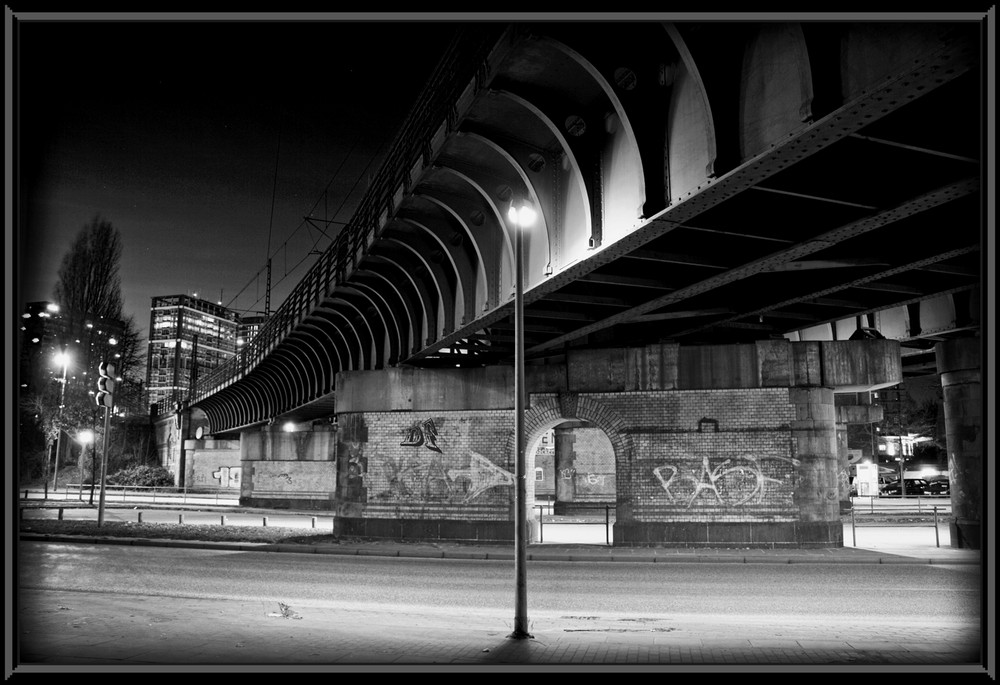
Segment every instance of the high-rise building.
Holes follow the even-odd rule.
[[[162,412],[187,399],[198,376],[216,368],[236,354],[239,317],[237,313],[223,306],[188,295],[157,296],[152,299],[148,349],[147,378],[148,402]]]

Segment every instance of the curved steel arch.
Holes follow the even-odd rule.
[[[389,267],[396,275],[396,282],[410,285],[420,309],[411,305],[408,309],[413,313],[411,317],[418,316],[415,320],[414,337],[419,339],[415,346],[417,350],[427,344],[437,327],[437,310],[436,303],[432,301],[426,285],[420,280],[414,279],[410,272],[398,261],[398,257],[392,254],[393,251],[380,243],[376,243],[366,258],[364,266],[373,272],[377,272],[376,267]]]
[[[255,369],[262,381],[270,386],[273,393],[272,413],[268,418],[272,419],[284,411],[284,407],[289,404],[288,389],[282,381],[282,372],[277,368],[277,361],[270,356]]]
[[[431,253],[432,259],[435,252],[440,252],[449,265],[454,276],[448,281],[453,283],[452,297],[454,301],[453,306],[453,320],[461,324],[467,323],[469,314],[475,314],[475,294],[473,290],[464,287],[464,278],[475,273],[474,268],[470,263],[466,252],[445,239],[440,235],[442,229],[426,223],[415,217],[405,217],[400,219],[399,223],[411,226],[426,235],[430,245],[436,246],[436,250]],[[448,268],[441,267],[447,277]]]
[[[455,232],[463,236],[463,245],[467,243],[472,254],[466,258],[475,271],[475,279],[476,287],[472,289],[473,293],[473,312],[486,311],[490,306],[490,287],[488,281],[484,256],[474,233],[469,225],[450,204],[433,195],[415,192],[411,198],[422,200],[432,204],[446,214],[449,218],[461,228]],[[482,308],[478,307],[478,292],[482,292],[483,304]],[[450,223],[445,223],[451,230],[455,230]],[[499,304],[494,301],[493,306]]]
[[[458,274],[447,266],[433,259],[432,240],[420,231],[412,228],[405,230],[399,228],[399,222],[393,222],[390,229],[383,232],[382,242],[393,243],[412,254],[420,262],[415,272],[419,275],[427,274],[424,280],[433,283],[438,294],[438,311],[441,316],[439,320],[438,335],[446,334],[456,328],[456,315],[457,303],[456,294]]]
[[[532,101],[514,92],[506,91],[497,91],[496,96],[507,100],[531,115],[556,140],[564,155],[564,163],[571,171],[570,175],[579,194],[579,210],[583,216],[582,222],[593,240],[593,229],[595,225],[594,206],[595,191],[594,182],[589,180],[579,156],[582,152],[567,137],[547,112]],[[497,149],[507,156],[520,180],[530,187],[534,185],[529,178],[522,165],[499,143],[495,143]],[[553,198],[557,201],[568,201],[571,196],[567,194],[561,194],[560,198]],[[601,197],[598,190],[596,197]]]
[[[276,409],[273,404],[274,394],[266,378],[259,374],[252,373],[246,377],[245,387],[247,386],[259,389],[253,393],[247,392],[247,397],[257,401],[252,403],[249,414],[245,417],[246,424],[265,420],[276,414]]]
[[[350,348],[350,343],[336,324],[326,316],[322,316],[313,311],[299,326],[312,327],[324,335],[329,342],[337,357],[338,365],[334,372],[353,369],[353,359]]]
[[[535,270],[534,279],[530,270],[524,283],[527,288],[542,281],[551,272],[552,262],[553,223],[549,219],[560,199],[541,192],[536,188],[536,184],[524,168],[524,164],[504,145],[513,146],[508,140],[502,145],[479,133],[466,133],[463,137],[476,143],[487,149],[497,162],[504,165],[506,171],[504,181],[515,197],[531,200],[539,210],[538,215],[541,225],[533,226],[527,236],[526,247],[529,251],[525,256],[529,257],[535,245],[534,237],[543,233],[545,255],[539,260],[546,265]],[[443,170],[466,184],[491,207],[499,230],[509,251],[507,255],[509,264],[513,264],[513,246],[510,239],[508,223],[505,214],[497,203],[500,199],[487,192],[484,187],[488,174],[472,168],[462,170],[442,165]],[[530,268],[533,259],[526,260],[526,268]]]
[[[432,299],[434,306],[436,323],[433,335],[435,340],[455,328],[454,303],[454,293],[443,268],[432,263],[421,251],[417,249],[407,240],[400,239],[401,234],[388,231],[384,234],[379,244],[389,247],[393,245],[405,256],[397,259],[408,259],[416,263],[416,268],[412,271],[418,276],[423,276],[419,281],[432,284],[428,289],[436,292],[437,297]]]
[[[362,301],[359,311],[363,308],[367,312],[373,311],[377,317],[377,321],[381,323],[381,329],[373,332],[374,337],[382,339],[382,363],[375,368],[380,368],[387,363],[391,366],[395,364],[398,359],[400,351],[397,326],[396,322],[381,296],[356,278],[353,274],[352,279],[347,283],[337,288],[335,292],[338,296],[357,298]],[[370,318],[366,316],[366,321]]]
[[[294,406],[306,402],[305,395],[301,394],[302,390],[309,387],[308,371],[301,356],[290,349],[286,337],[278,347],[272,353],[271,358],[277,366],[282,366],[286,369],[285,378],[285,385],[288,394],[287,407]]]
[[[335,303],[341,302],[348,306],[356,312],[357,320],[361,321],[367,331],[372,357],[367,368],[383,368],[385,364],[387,342],[387,328],[379,310],[365,295],[357,290],[350,282],[337,286],[328,301]],[[368,307],[375,308],[376,317],[369,316],[367,311]]]
[[[324,367],[324,382],[322,392],[330,392],[334,386],[333,379],[336,373],[344,367],[341,359],[339,350],[330,334],[310,318],[306,318],[297,328],[297,334],[310,337],[314,340],[316,348],[324,353],[327,364]]]
[[[473,191],[472,195],[481,201],[481,206],[489,212],[489,219],[484,219],[484,226],[494,229],[502,245],[496,266],[495,277],[495,289],[488,292],[495,292],[494,307],[500,306],[509,299],[509,295],[513,293],[514,273],[514,247],[507,225],[492,195],[478,182],[467,174],[452,167],[442,165],[436,168],[438,172],[451,175]],[[433,199],[454,213],[459,213],[453,207],[455,199],[425,190],[424,196]],[[470,231],[472,239],[476,245],[477,253],[481,255],[489,251],[481,238]],[[482,263],[487,270],[486,277],[488,282],[492,271],[489,267],[489,261],[484,259]],[[462,200],[471,201],[463,196]]]
[[[364,353],[365,349],[365,342],[351,320],[342,311],[329,307],[325,303],[314,310],[310,315],[310,319],[319,319],[324,321],[341,336],[345,343],[349,364],[348,368],[343,370],[360,370],[364,368],[366,358]],[[340,326],[336,323],[340,320],[344,321]],[[345,333],[345,329],[350,332],[350,337]]]
[[[296,343],[307,347],[312,353],[314,357],[314,365],[317,371],[316,384],[316,395],[323,395],[333,387],[333,377],[340,364],[335,365],[328,348],[318,336],[314,333],[315,327],[310,324],[303,322],[291,334],[290,339],[294,339]]]
[[[333,295],[325,299],[322,306],[325,311],[335,312],[345,320],[354,332],[360,347],[359,369],[372,369],[377,362],[381,361],[382,349],[376,343],[376,337],[366,316],[358,308],[356,304],[345,298],[344,299],[336,290]]]
[[[324,369],[317,350],[308,340],[303,338],[303,334],[297,327],[286,337],[285,342],[290,348],[299,351],[296,356],[301,356],[307,363],[306,371],[309,384],[308,390],[305,394],[306,401],[313,399],[318,393],[323,381]]]
[[[389,366],[395,366],[407,344],[408,340],[404,336],[401,320],[405,318],[395,311],[382,293],[365,278],[356,272],[351,279],[350,286],[367,299],[378,311],[386,330],[387,352],[387,362]]]
[[[407,354],[412,353],[417,347],[419,340],[422,321],[422,303],[414,288],[413,294],[417,299],[416,305],[403,293],[394,281],[372,267],[373,263],[369,260],[354,273],[354,283],[364,283],[374,291],[379,293],[392,310],[400,331],[400,351],[405,350]],[[395,268],[386,262],[374,265],[389,269]]]

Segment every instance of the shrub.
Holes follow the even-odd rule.
[[[107,485],[152,487],[174,486],[174,478],[172,472],[161,466],[142,465],[125,468],[107,476],[106,481]]]

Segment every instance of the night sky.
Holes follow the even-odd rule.
[[[311,248],[324,249],[331,241],[303,217],[348,222],[378,164],[378,156],[392,140],[443,50],[454,23],[391,20],[357,21],[30,21],[17,24],[15,112],[19,156],[14,160],[18,202],[15,282],[19,312],[24,302],[51,299],[60,261],[80,229],[98,214],[121,232],[124,247],[120,272],[126,310],[145,338],[152,296],[188,293],[247,312],[265,310],[267,245],[272,256],[272,312],[315,260]],[[332,237],[340,225],[317,222]]]

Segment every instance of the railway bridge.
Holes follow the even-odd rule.
[[[978,546],[982,504],[981,315],[984,214],[981,153],[984,148],[982,35],[979,21],[925,22],[581,22],[461,24],[413,108],[355,215],[254,339],[226,364],[201,374],[188,402],[154,418],[165,461],[188,487],[237,487],[248,505],[333,510],[341,533],[380,537],[513,540],[517,434],[526,435],[527,503],[548,486],[559,504],[604,497],[615,505],[615,545],[840,546],[840,509],[846,498],[846,425],[881,420],[871,394],[912,376],[938,373],[944,390],[956,545]]]

